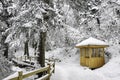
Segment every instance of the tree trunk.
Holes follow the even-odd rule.
[[[38,61],[41,66],[41,67],[45,67],[45,46],[46,36],[46,32],[40,32],[40,39],[38,49]]]
[[[9,47],[8,49],[8,43],[4,43],[4,49],[5,47],[4,53],[4,55],[7,59],[8,57],[8,51]]]
[[[40,37],[38,49],[38,63],[42,66],[40,67],[45,67],[45,46],[46,36],[46,32],[40,32]],[[44,72],[40,73],[38,73],[38,77],[40,77],[46,73]]]
[[[24,55],[28,55],[26,56],[29,57],[29,49],[28,42],[30,41],[27,40],[24,44]]]
[[[5,41],[7,37],[7,35],[2,35],[1,44],[3,46],[4,50],[4,55],[7,59],[8,57],[8,51],[9,47],[7,42],[6,44]]]
[[[36,55],[37,46],[37,42],[35,42],[34,45],[34,49],[35,51],[34,55]]]

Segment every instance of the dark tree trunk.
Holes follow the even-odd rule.
[[[41,66],[41,67],[45,67],[45,46],[46,36],[46,32],[40,32],[40,39],[38,49],[38,61]]]
[[[41,66],[42,67],[46,66],[45,65],[45,46],[46,36],[46,32],[40,31],[39,37],[38,50],[38,59],[37,60],[38,62]],[[37,25],[41,27],[44,26],[41,24],[43,24],[41,19],[38,19],[37,21]]]
[[[9,47],[8,49],[8,43],[5,43],[4,46],[5,50],[4,51],[4,55],[7,59],[8,57],[8,51]]]
[[[28,39],[24,44],[24,55],[28,55],[26,56],[29,57],[29,48],[28,41],[29,43]]]
[[[34,55],[36,55],[37,46],[37,42],[35,42],[34,45],[34,49],[35,51]]]
[[[38,49],[38,63],[42,66],[40,67],[45,67],[45,46],[46,36],[46,32],[40,32],[40,37]],[[46,73],[44,72],[40,73],[39,72],[38,77],[40,77]]]
[[[96,18],[98,26],[99,24],[100,26],[100,22],[99,18]]]

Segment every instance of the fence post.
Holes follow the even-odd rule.
[[[47,74],[49,74],[48,79],[46,80],[50,80],[50,72],[51,66],[52,65],[48,64],[49,68],[48,69]]]
[[[19,72],[18,73],[18,77],[19,75],[18,80],[22,80],[23,76],[23,72],[21,71]]]

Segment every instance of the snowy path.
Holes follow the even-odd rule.
[[[52,80],[107,80],[105,79],[109,80],[111,80],[105,77],[100,74],[97,73],[97,74],[91,70],[87,68],[81,67],[79,66],[81,65],[73,64],[74,65],[68,64],[58,64],[57,66],[56,64],[56,68],[55,75],[54,73],[51,79]]]

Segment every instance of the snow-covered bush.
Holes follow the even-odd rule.
[[[0,80],[7,76],[11,74],[12,71],[11,68],[12,63],[9,63],[11,62],[7,60],[3,55],[2,51],[0,51]]]

